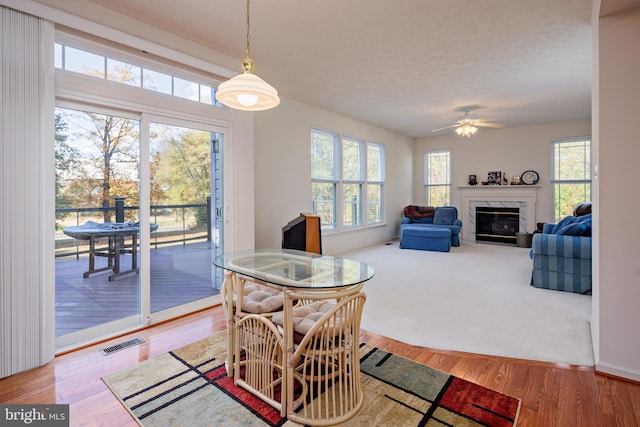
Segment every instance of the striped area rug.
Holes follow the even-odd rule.
[[[124,371],[107,376],[102,379],[141,426],[186,426],[190,427],[211,426],[294,426],[299,425],[279,416],[278,411],[233,384],[233,380],[227,377],[224,367],[227,341],[225,333],[220,333],[141,363]],[[361,370],[365,399],[363,407],[355,417],[341,425],[350,426],[515,426],[520,406],[519,400],[363,343],[361,347]]]

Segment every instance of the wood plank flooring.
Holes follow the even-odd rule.
[[[107,280],[112,270],[92,274],[87,279],[82,276],[88,268],[88,254],[78,258],[72,257],[56,259],[56,336],[64,335],[105,323],[138,314],[140,309],[140,275],[134,272],[118,277],[111,281]],[[150,257],[151,311],[155,312],[186,303],[219,294],[219,289],[213,285],[212,276],[211,243],[204,242],[170,245],[151,249]],[[131,269],[131,255],[121,255],[122,270]],[[103,257],[96,257],[96,269],[107,265],[107,259]],[[218,275],[221,283],[222,273]]]
[[[360,339],[375,346],[523,400],[518,423],[519,427],[537,426],[598,427],[640,427],[640,384],[598,374],[591,368],[575,367],[562,365],[415,347],[363,330]],[[71,426],[137,426],[135,422],[100,379],[104,375],[116,372],[219,331],[225,327],[224,311],[218,306],[95,345],[59,356],[45,366],[0,380],[0,403],[70,403]],[[134,338],[141,337],[146,343],[105,356],[99,354],[99,349]]]

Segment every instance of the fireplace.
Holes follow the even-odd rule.
[[[510,208],[519,210],[519,223],[515,226],[514,236],[516,232],[533,232],[535,228],[536,198],[537,186],[520,185],[486,186],[469,186],[459,187],[461,204],[460,214],[463,225],[461,232],[461,239],[468,242],[474,242],[481,239],[476,239],[476,209],[481,208]]]
[[[478,206],[475,210],[476,241],[480,241],[506,243],[516,243],[516,234],[519,230],[520,214],[520,208],[502,207],[482,207]]]

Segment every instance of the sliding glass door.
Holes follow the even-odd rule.
[[[138,252],[139,232],[145,232],[137,227],[140,217],[139,203],[140,123],[138,116],[96,108],[82,109],[58,107],[55,115],[56,133],[56,236],[56,337],[69,336],[70,342],[83,336],[82,331],[110,323],[116,328],[136,323],[140,317],[141,303],[140,281],[137,273],[141,256]]]
[[[151,298],[151,309],[152,313],[211,297],[219,293],[212,278],[212,256],[215,244],[220,244],[221,233],[215,218],[220,212],[216,208],[221,202],[221,191],[216,191],[214,184],[222,184],[211,176],[216,173],[215,164],[221,169],[219,146],[222,134],[209,130],[154,122],[150,122],[150,194],[152,227],[157,227],[151,234],[150,266]]]
[[[129,328],[169,318],[211,305],[219,292],[222,275],[214,270],[211,259],[223,248],[222,211],[223,202],[222,183],[224,128],[172,118],[161,118],[143,113],[134,114],[98,108],[61,103],[56,111],[56,340],[59,349]]]

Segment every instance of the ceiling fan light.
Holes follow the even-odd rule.
[[[463,137],[469,137],[477,132],[478,128],[472,125],[469,124],[465,124],[455,129],[455,132],[459,135]]]

